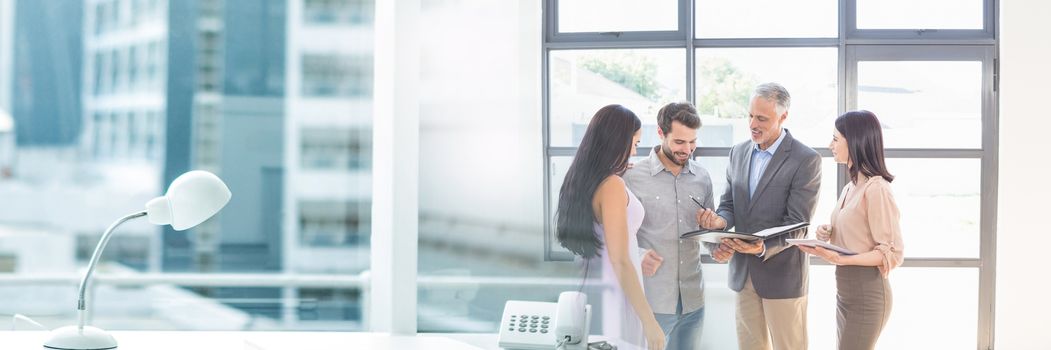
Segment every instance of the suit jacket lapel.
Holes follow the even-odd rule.
[[[748,208],[751,209],[751,206],[755,204],[757,198],[762,195],[763,192],[771,180],[785,163],[791,152],[794,140],[786,129],[786,135],[784,139],[764,171],[761,178],[751,199]]]

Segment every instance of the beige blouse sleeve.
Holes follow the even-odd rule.
[[[880,251],[883,256],[883,263],[878,267],[883,277],[887,277],[889,272],[903,263],[904,257],[903,253],[904,249],[900,226],[900,213],[889,184],[884,181],[879,181],[868,187],[865,194],[868,222],[871,234],[876,245],[875,250]]]

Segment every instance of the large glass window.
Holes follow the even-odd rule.
[[[870,109],[882,118],[907,249],[905,265],[892,274],[896,305],[879,348],[991,348],[993,232],[990,208],[996,208],[995,1],[726,0],[538,0],[531,2],[445,0],[421,2],[419,141],[419,183],[418,330],[493,333],[506,299],[554,301],[560,291],[582,289],[601,306],[605,287],[556,246],[550,225],[559,187],[591,114],[606,103],[624,103],[644,120],[643,154],[655,143],[655,111],[665,103],[686,100],[698,105],[704,121],[695,160],[710,171],[718,194],[724,187],[729,146],[747,140],[746,107],[753,86],[771,80],[787,86],[794,100],[786,128],[823,155],[823,182],[814,223],[824,223],[846,178],[827,148],[835,116],[850,109]],[[143,278],[133,289],[96,280],[90,323],[107,329],[282,330],[366,330],[371,234],[372,103],[373,83],[373,0],[195,1],[193,6],[170,0],[19,1],[0,38],[13,38],[11,69],[0,69],[0,82],[11,95],[2,112],[12,115],[13,128],[0,131],[5,162],[0,166],[0,274],[21,280],[17,286],[0,286],[0,314],[23,313],[49,326],[75,322],[73,306],[50,301],[67,300],[95,241],[112,221],[162,193],[175,176],[193,168],[213,171],[228,182],[235,197],[219,216],[185,232],[136,221],[121,227],[97,272],[137,278],[158,273],[169,281]],[[704,264],[707,292],[704,348],[734,349],[733,293],[726,288],[726,265]],[[829,347],[835,323],[833,269],[813,260],[809,322],[815,349]],[[594,319],[595,334],[618,316],[616,309],[599,308]],[[228,285],[217,274],[233,274],[255,283]]]
[[[794,137],[813,147],[825,147],[830,142],[831,124],[837,115],[837,53],[835,48],[706,48],[696,50],[696,96],[694,100],[704,125],[700,133],[709,136],[699,140],[700,147],[728,147],[748,139],[749,135],[748,114],[750,96],[756,85],[767,82],[777,82],[786,87],[792,97],[789,116],[784,125]]]
[[[730,0],[697,0],[695,7],[696,38],[833,38],[838,36],[838,5],[836,0],[794,0],[790,1],[768,0],[734,1]]]
[[[885,146],[891,148],[982,148],[982,61],[864,61],[858,63],[858,106],[880,112],[881,121],[884,125]]]
[[[857,28],[862,29],[982,29],[985,16],[983,12],[983,0],[857,0]]]
[[[978,309],[979,273],[978,268],[940,268],[912,267],[898,269],[889,276],[893,295],[893,308],[879,341],[877,349],[932,348],[970,349],[976,347],[978,333],[975,325],[978,321],[976,312],[963,312]],[[834,267],[811,265],[808,304],[808,319],[809,347],[817,349],[835,349],[836,339],[836,284]],[[932,317],[936,314],[945,313],[949,317]]]
[[[882,122],[888,168],[897,177],[891,186],[902,213],[901,223],[906,247],[906,263],[891,275],[895,291],[895,309],[878,348],[910,347],[904,341],[928,337],[910,320],[925,319],[940,326],[930,331],[954,338],[952,347],[991,347],[993,271],[985,266],[995,258],[986,245],[992,243],[995,229],[989,224],[995,203],[995,125],[994,94],[995,25],[991,0],[945,1],[766,1],[681,0],[675,10],[666,10],[660,15],[673,16],[687,8],[685,33],[667,33],[680,27],[623,29],[625,21],[589,22],[567,9],[580,3],[554,0],[547,2],[559,11],[546,13],[547,34],[544,48],[545,204],[545,256],[556,261],[573,259],[554,238],[552,221],[560,186],[591,115],[604,104],[619,103],[635,110],[644,120],[643,146],[656,144],[656,137],[647,139],[657,108],[681,96],[696,105],[703,121],[695,159],[712,174],[716,194],[725,190],[728,147],[748,140],[748,103],[756,84],[777,81],[788,89],[793,99],[785,126],[795,138],[822,153],[822,184],[813,224],[825,224],[848,177],[844,166],[834,164],[829,147],[836,117],[849,110],[864,109],[874,112]],[[600,65],[580,65],[581,56],[602,52],[609,63],[614,55],[648,57],[611,81],[653,81],[665,94],[653,99],[635,89],[635,94],[581,94],[582,81]],[[733,297],[725,285],[726,265],[704,264],[707,285],[705,347],[733,349],[736,345],[732,324]],[[812,260],[809,324],[812,332],[811,343],[818,348],[832,347],[835,340],[826,330],[835,329],[834,271],[816,258]],[[581,30],[566,34],[569,22],[603,29]],[[935,290],[962,290],[949,299],[937,299]],[[639,17],[655,18],[656,5]],[[942,314],[924,309],[950,308],[956,311]],[[928,286],[930,280],[944,281],[938,287]],[[597,10],[588,20],[603,17]]]
[[[909,239],[906,255],[916,257],[958,257],[975,258],[979,257],[981,217],[980,212],[981,195],[980,186],[981,162],[977,159],[907,159],[895,158],[887,161],[887,166],[896,178],[893,184],[894,194],[902,214],[902,227]],[[953,244],[944,244],[951,240]]]
[[[372,28],[373,0],[319,1],[337,10],[320,37],[303,13],[316,13],[318,1],[126,0],[57,1],[19,1],[17,6],[0,6],[0,31],[0,52],[10,53],[15,62],[0,70],[0,93],[12,92],[0,99],[0,115],[13,117],[0,132],[3,154],[13,154],[0,171],[0,275],[20,282],[0,287],[0,316],[22,313],[51,328],[76,323],[75,286],[103,231],[116,219],[141,209],[147,201],[162,194],[177,175],[196,169],[214,172],[227,183],[234,197],[217,216],[187,231],[176,231],[138,219],[121,225],[103,255],[95,276],[119,274],[132,286],[116,286],[103,279],[93,280],[88,323],[109,330],[362,330],[368,317],[363,306],[370,288],[363,275],[369,268],[371,237]]]
[[[565,33],[584,32],[620,32],[643,31],[674,31],[678,29],[678,2],[674,0],[652,0],[648,1],[632,0],[580,0],[576,1],[557,1],[559,32]]]
[[[654,49],[649,50],[581,50],[552,52],[550,60],[551,68],[550,88],[551,96],[551,144],[558,146],[574,146],[578,145],[591,118],[596,110],[608,104],[621,104],[635,112],[643,122],[647,129],[643,134],[643,146],[657,145],[655,116],[658,109],[667,102],[686,100],[684,51],[680,49]]]

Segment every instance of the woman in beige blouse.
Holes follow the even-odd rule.
[[[887,278],[889,272],[904,261],[900,224],[900,213],[889,184],[895,179],[887,170],[885,163],[881,126],[876,116],[868,111],[853,111],[841,115],[835,122],[835,132],[830,148],[837,163],[847,165],[851,180],[842,191],[836,207],[832,212],[830,225],[821,225],[816,229],[817,238],[858,253],[857,255],[844,255],[819,247],[799,247],[803,251],[820,257],[836,266],[837,294],[837,341],[839,349],[874,349],[877,340],[888,318],[892,304],[892,294]]]

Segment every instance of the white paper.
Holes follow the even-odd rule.
[[[807,225],[807,223],[799,223],[770,228],[762,230],[753,234],[753,235],[763,237],[767,237],[773,234],[779,233],[780,232],[792,230],[795,227],[802,227]]]

